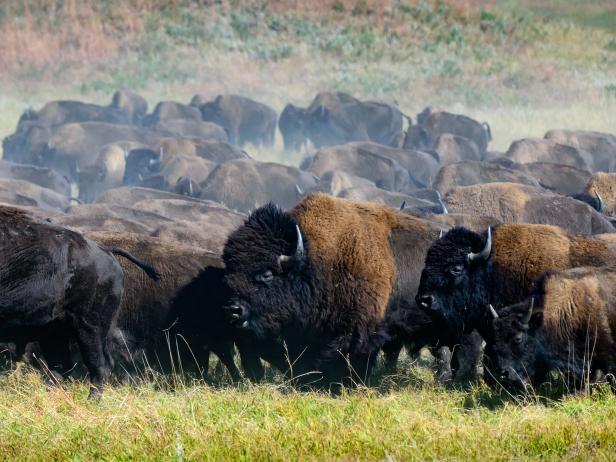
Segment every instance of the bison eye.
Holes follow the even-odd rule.
[[[523,333],[519,333],[514,336],[513,341],[516,344],[520,344],[523,342],[524,338],[524,334]]]
[[[264,272],[257,274],[255,277],[256,280],[263,283],[268,284],[273,280],[273,275],[272,271],[268,270]]]
[[[464,269],[464,266],[462,265],[457,265],[450,267],[450,269],[449,270],[452,275],[457,277],[461,275]]]

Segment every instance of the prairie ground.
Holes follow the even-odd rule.
[[[381,0],[267,1],[115,0],[21,0],[0,3],[0,138],[12,132],[22,111],[54,99],[76,99],[106,104],[117,87],[130,87],[147,97],[151,106],[163,99],[187,101],[197,92],[211,97],[223,92],[237,92],[256,98],[280,110],[288,102],[306,105],[316,92],[328,89],[347,91],[359,97],[395,101],[410,116],[429,104],[490,122],[494,139],[490,149],[505,150],[515,138],[543,135],[548,129],[561,127],[616,132],[616,8],[611,0],[405,1]],[[429,370],[406,361],[400,366],[398,375],[372,387],[359,387],[335,397],[320,393],[294,391],[278,379],[264,385],[193,382],[170,378],[149,380],[137,386],[114,385],[107,388],[100,403],[87,401],[87,385],[78,381],[59,387],[48,387],[39,375],[25,368],[0,374],[0,460],[408,460],[613,459],[616,452],[616,398],[608,391],[600,389],[563,398],[560,393],[538,392],[535,397],[522,399],[490,391],[483,384],[465,392],[436,386]],[[297,164],[303,154],[284,154],[279,140],[274,150],[250,151],[256,158]]]

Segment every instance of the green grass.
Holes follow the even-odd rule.
[[[316,392],[297,392],[281,384],[255,386],[245,383],[237,386],[175,383],[173,391],[150,382],[137,387],[121,386],[108,387],[99,403],[87,401],[87,388],[83,383],[73,382],[61,388],[45,386],[37,374],[22,369],[0,377],[0,459],[5,460],[411,460],[535,460],[539,458],[547,460],[610,460],[616,449],[616,399],[609,391],[555,401],[532,399],[522,401],[494,394],[482,386],[469,391],[446,390],[419,376],[429,377],[428,370],[412,369],[379,389],[362,388],[345,392],[339,398]]]

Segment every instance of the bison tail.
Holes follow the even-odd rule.
[[[104,250],[115,255],[121,256],[127,259],[142,269],[152,280],[157,281],[160,279],[160,275],[156,269],[150,264],[133,256],[133,255],[126,251],[122,249],[114,247],[108,246],[101,246],[103,250]]]

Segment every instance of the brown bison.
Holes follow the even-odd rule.
[[[491,303],[498,312],[502,307],[520,302],[528,296],[535,282],[542,273],[548,270],[560,271],[582,266],[603,266],[613,262],[615,256],[606,242],[579,235],[573,235],[556,226],[524,224],[504,224],[495,228],[493,236],[489,228],[487,233],[481,234],[462,228],[454,228],[433,244],[428,251],[416,301],[437,322],[455,332],[469,332],[476,328],[484,337],[489,334],[492,316],[488,307]]]
[[[467,161],[463,161],[444,166],[439,171],[432,184],[432,189],[445,193],[456,187],[498,182],[518,183],[537,187],[540,185],[535,178],[520,172],[505,167],[495,162]]]
[[[123,112],[127,115],[129,121],[134,125],[141,125],[143,118],[147,115],[148,104],[144,97],[138,94],[128,90],[117,90],[113,95],[110,107]]]
[[[351,377],[363,379],[369,374],[377,352],[384,346],[394,358],[405,340],[417,350],[428,343],[436,346],[436,334],[428,318],[416,308],[413,299],[426,249],[438,234],[438,230],[420,219],[383,206],[361,202],[348,201],[321,194],[309,195],[288,213],[270,204],[254,211],[243,225],[231,234],[223,252],[227,273],[225,280],[232,294],[227,307],[229,318],[239,330],[260,339],[277,339],[286,345],[293,374],[304,382],[317,381],[321,373],[323,385],[338,383]]]
[[[444,197],[444,201],[449,211],[456,213],[467,213],[475,215],[492,216],[505,223],[529,223],[557,225],[573,233],[582,234],[596,234],[613,232],[614,228],[606,217],[588,205],[569,197],[557,195],[538,187],[509,183],[489,183],[479,185],[465,186],[452,189]]]
[[[549,370],[557,370],[564,375],[570,387],[576,389],[587,381],[605,374],[611,377],[613,386],[616,371],[616,268],[613,264],[609,267],[597,268],[577,268],[562,272],[550,272],[537,281],[537,288],[529,300],[500,309],[493,322],[486,351],[490,358],[491,370],[497,380],[518,390],[525,390],[531,385],[536,385],[545,379]]]
[[[543,139],[527,138],[519,140],[513,142],[505,154],[506,157],[518,163],[545,162],[569,165],[586,171],[593,172],[594,164],[591,154],[571,146],[559,143],[551,139]]]
[[[120,261],[124,274],[124,295],[117,314],[117,319],[110,334],[110,349],[119,366],[129,371],[135,366],[146,367],[162,366],[165,371],[170,371],[175,366],[186,371],[195,370],[203,375],[207,374],[210,350],[216,354],[227,368],[233,379],[238,380],[240,375],[233,361],[234,352],[232,335],[233,331],[223,315],[224,293],[221,289],[222,262],[219,256],[175,241],[163,240],[129,233],[95,232],[88,235],[91,239],[105,246],[120,247],[145,259],[157,262],[159,277],[157,283],[146,278],[133,266]]]

